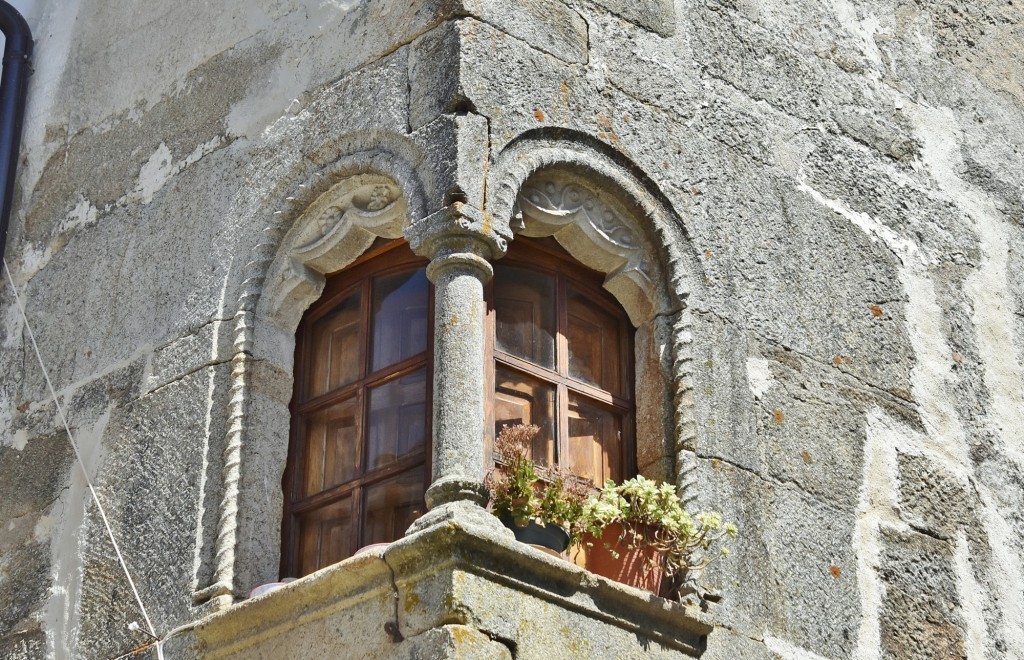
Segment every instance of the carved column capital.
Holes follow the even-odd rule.
[[[405,230],[406,237],[414,252],[431,260],[427,273],[432,281],[437,282],[437,273],[448,265],[459,265],[474,271],[484,284],[494,272],[488,262],[504,255],[512,235],[511,229],[503,223],[496,224],[489,215],[465,203],[456,202],[451,205],[412,224]]]

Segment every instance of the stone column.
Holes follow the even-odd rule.
[[[484,326],[486,310],[482,289],[494,272],[488,260],[502,256],[506,248],[506,237],[499,234],[480,211],[464,204],[455,204],[411,225],[406,233],[414,252],[432,259],[426,273],[435,286],[434,341],[432,482],[426,493],[427,506],[433,510],[460,503],[478,507],[486,505],[486,491],[483,486],[485,381]],[[427,516],[413,529],[431,525],[439,513]]]

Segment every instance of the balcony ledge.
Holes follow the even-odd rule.
[[[185,656],[206,658],[355,657],[371,658],[416,657],[532,658],[583,657],[700,657],[713,626],[705,613],[611,581],[512,540],[506,530],[452,518],[394,542],[382,554],[356,556],[265,595],[244,602],[199,621],[181,646]]]

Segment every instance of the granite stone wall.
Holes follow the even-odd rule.
[[[649,470],[673,475],[693,506],[720,509],[741,528],[731,556],[706,575],[723,597],[709,612],[708,658],[1011,658],[1024,656],[1024,76],[1024,10],[1016,0],[793,0],[566,1],[554,0],[235,0],[146,3],[127,0],[41,0],[28,18],[38,42],[7,259],[42,356],[149,618],[160,635],[209,613],[277,575],[282,470],[287,446],[291,335],[265,313],[269,271],[294,221],[337,181],[363,173],[390,177],[404,197],[409,223],[459,201],[499,224],[513,221],[517,162],[579,175],[621,202],[648,241],[669,302],[655,311],[636,362],[670,374],[641,401]],[[0,658],[116,657],[148,642],[127,624],[144,621],[67,439],[6,279],[0,308]]]

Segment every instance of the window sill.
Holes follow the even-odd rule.
[[[652,654],[662,657],[699,657],[714,626],[702,612],[608,580],[510,539],[503,529],[492,529],[450,520],[395,542],[383,554],[353,557],[265,595],[250,600],[196,622],[189,645],[197,658],[258,658],[339,656],[380,657],[450,657],[435,654],[442,646],[458,652],[460,643],[491,645],[492,651],[475,657],[544,657],[557,648],[575,648],[592,657],[619,657]],[[436,647],[440,628],[450,633],[445,644]]]

